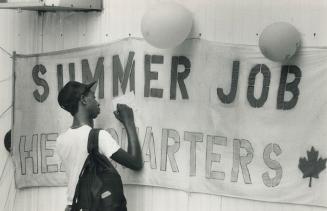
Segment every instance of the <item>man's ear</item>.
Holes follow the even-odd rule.
[[[80,100],[83,105],[86,105],[87,102],[86,97],[85,95],[81,95],[81,96]]]

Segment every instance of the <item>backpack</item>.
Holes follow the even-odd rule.
[[[98,148],[98,138],[100,129],[91,129],[88,138],[88,144],[87,148],[89,153],[86,159],[80,174],[78,182],[76,187],[71,211],[81,211],[79,209],[91,211],[127,211],[126,204],[126,200],[123,191],[123,187],[121,177],[117,171],[106,156],[99,153]]]

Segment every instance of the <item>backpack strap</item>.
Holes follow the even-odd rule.
[[[96,129],[92,128],[89,134],[88,139],[88,144],[87,149],[89,154],[93,153],[97,153],[98,151],[98,138],[100,130],[101,129]]]
[[[98,152],[98,138],[100,129],[94,129],[92,128],[89,134],[88,139],[87,149],[89,154],[95,153]],[[81,176],[82,176],[84,171],[87,164],[87,162],[84,162],[84,164],[79,175],[79,179],[75,189],[75,191],[73,199],[72,207],[71,211],[79,211],[79,209],[77,206],[77,198],[79,194],[80,190],[80,186],[79,185]]]

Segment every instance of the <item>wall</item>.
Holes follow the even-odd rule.
[[[0,39],[0,103],[0,139],[3,140],[6,133],[11,127],[12,99],[12,61],[10,57],[14,48],[14,38],[13,40],[14,29],[12,26],[12,22],[14,18],[13,11],[0,11],[0,24],[1,28]],[[14,173],[13,169],[13,165],[9,154],[4,147],[4,146],[1,142],[0,151],[0,210],[12,210],[15,197],[15,186],[13,178]]]
[[[104,0],[104,12],[55,12],[41,13],[28,11],[0,10],[0,25],[2,29],[0,36],[0,47],[10,53],[15,50],[19,53],[27,54],[59,50],[106,43],[130,36],[142,37],[140,30],[141,18],[145,11],[159,0]],[[327,30],[325,26],[327,1],[323,0],[277,0],[273,1],[267,0],[177,0],[194,14],[194,26],[190,37],[199,37],[203,39],[225,43],[257,45],[260,34],[264,27],[276,21],[286,21],[294,25],[302,33],[303,46],[327,46]],[[163,188],[135,186],[130,185],[125,187],[129,210],[138,211],[184,211],[195,211],[199,210],[212,211],[256,210],[265,211],[299,210],[310,211],[327,210],[324,208],[252,201],[227,197],[191,193]],[[65,188],[34,188],[19,190],[14,189],[13,170],[13,164],[4,148],[0,146],[0,210],[34,211],[53,210],[63,210],[65,205]],[[11,118],[12,74],[12,65],[10,57],[4,50],[0,49],[0,62],[1,66],[0,73],[0,139],[3,140],[4,135],[10,127]]]

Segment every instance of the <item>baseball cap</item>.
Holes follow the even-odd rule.
[[[92,82],[88,84],[84,84],[76,81],[69,81],[60,91],[58,95],[58,99],[57,99],[60,106],[62,108],[71,113],[73,112],[74,114],[74,110],[76,110],[78,103],[82,95],[86,94],[92,87],[96,82],[97,81]]]

